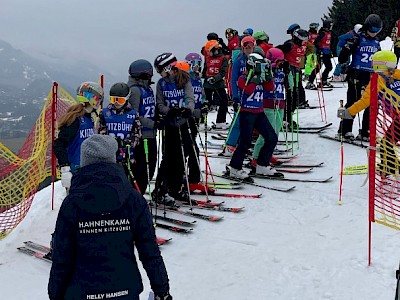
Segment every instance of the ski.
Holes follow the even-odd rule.
[[[223,204],[224,202],[225,201],[217,202],[207,201],[203,200],[199,200],[191,199],[193,205],[200,205],[215,206],[219,206]],[[191,194],[195,194],[192,190],[191,193]],[[209,191],[208,195],[212,195]],[[204,194],[200,194],[202,195],[206,195],[205,192]]]
[[[352,140],[344,139],[343,137],[343,143],[344,143],[356,146],[363,148],[367,148],[369,146],[369,142],[362,142],[358,140],[350,141]],[[319,137],[327,139],[334,141],[341,142],[341,139],[335,136],[331,136],[327,134],[319,134]]]
[[[175,224],[177,224],[183,226],[192,226],[196,223],[195,219],[194,221],[186,221],[169,217],[166,216],[154,215],[153,218],[156,224],[157,220],[161,220]]]
[[[197,209],[201,209],[217,211],[227,212],[238,213],[244,210],[244,207],[227,207],[223,206],[211,207],[200,205],[199,206],[195,206],[192,208]],[[191,208],[191,206],[187,204],[180,204],[180,206],[185,207]]]
[[[221,216],[215,216],[202,214],[198,213],[188,210],[182,210],[177,208],[167,207],[166,210],[169,211],[184,215],[190,216],[204,220],[214,222],[222,220],[224,218]]]
[[[265,189],[277,191],[282,192],[287,192],[291,191],[295,189],[295,186],[285,187],[272,187],[258,184],[254,182],[253,178],[249,177],[248,176],[248,180],[242,180],[235,177],[233,177],[225,173],[220,174],[218,173],[213,173],[213,176],[230,180],[237,182],[238,182],[256,187],[264,188]]]
[[[289,181],[303,182],[318,183],[324,183],[330,181],[333,177],[333,176],[326,178],[322,179],[312,178],[314,179],[309,179],[303,178],[305,179],[300,178],[296,178],[280,177],[269,176],[257,174],[253,173],[255,174],[251,174],[252,177],[266,179],[274,180]]]
[[[25,246],[34,250],[42,252],[47,253],[50,251],[50,247],[42,245],[32,241],[25,241],[24,244]]]
[[[318,134],[324,131],[327,128],[324,128],[320,129],[299,129],[299,131],[297,132],[304,134]]]
[[[225,141],[226,140],[226,136],[225,138],[221,136],[211,135],[211,138],[217,140],[221,140]]]
[[[184,228],[175,226],[162,223],[155,223],[155,227],[156,227],[168,230],[179,233],[189,233],[194,229],[192,228]]]
[[[284,161],[284,163],[277,165],[276,166],[276,167],[281,168],[310,168],[321,167],[324,163],[325,162],[315,163],[290,163],[292,162],[285,163]]]
[[[229,193],[214,192],[216,191],[208,193],[209,196],[218,196],[223,197],[240,198],[261,198],[262,194],[247,194]],[[207,195],[203,192],[193,192],[190,194],[195,195]],[[215,175],[214,173],[213,175]]]
[[[29,247],[21,247],[16,248],[21,252],[26,254],[30,256],[32,256],[37,258],[51,263],[52,262],[51,259],[49,259],[45,257],[45,253],[31,249],[27,248]]]
[[[166,239],[168,238],[166,238],[156,237],[157,244],[160,246],[165,244],[171,241],[173,239],[171,238]]]
[[[329,127],[333,124],[331,123],[326,124],[321,126],[300,126],[299,130],[315,130],[324,129]]]
[[[277,172],[290,173],[307,173],[312,171],[314,169],[312,168],[301,168],[297,169],[293,168],[289,168],[285,169],[286,168],[282,168],[279,166],[275,168]]]

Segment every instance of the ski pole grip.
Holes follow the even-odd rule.
[[[339,100],[340,104],[340,107],[343,107],[344,105],[343,106],[344,100]]]
[[[253,69],[250,69],[250,70],[246,79],[246,85],[245,83],[246,87],[252,75],[253,71]]]

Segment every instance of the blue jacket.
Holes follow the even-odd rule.
[[[157,244],[151,215],[146,201],[130,184],[122,168],[118,164],[101,162],[83,167],[73,176],[70,192],[63,202],[58,215],[53,240],[53,262],[49,277],[48,292],[51,300],[94,299],[100,299],[93,296],[122,300],[135,299],[144,290],[134,251],[135,246],[154,292],[163,294],[169,291],[169,286],[167,272]]]
[[[246,64],[247,58],[245,54],[243,54],[239,56],[234,61],[232,67],[231,77],[232,97],[233,99],[236,98],[240,100],[240,92],[238,88],[237,83],[239,78],[246,70]]]

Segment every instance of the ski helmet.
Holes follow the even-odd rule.
[[[330,30],[332,29],[333,21],[331,18],[325,18],[327,19],[323,20],[323,25],[322,27]]]
[[[251,35],[249,36],[253,35],[253,31],[254,32],[252,28],[248,28],[243,31],[243,35]]]
[[[204,46],[204,48],[207,52],[211,52],[214,48],[218,49],[219,48],[219,44],[218,41],[214,40],[212,40],[208,41]]]
[[[174,67],[176,67],[176,68],[186,72],[190,72],[189,71],[191,67],[190,67],[189,63],[188,63],[184,61],[177,61]]]
[[[309,33],[306,30],[302,29],[296,29],[293,33],[293,37],[298,39],[299,40],[303,42],[303,41],[307,41],[309,37]]]
[[[255,53],[253,53],[249,55],[246,62],[246,67],[247,71],[253,70],[253,73],[256,74],[261,74],[261,64],[266,62],[264,58],[259,54]]]
[[[253,38],[257,41],[264,41],[268,43],[269,39],[269,36],[263,31],[258,31],[253,34]]]
[[[295,23],[291,25],[290,25],[287,30],[287,34],[293,34],[294,31],[298,29],[300,29],[300,25],[299,25]]]
[[[241,47],[244,48],[245,48],[246,44],[247,44],[251,43],[253,46],[254,48],[256,45],[256,40],[251,36],[246,36],[242,39],[241,43]]]
[[[122,82],[118,82],[111,86],[110,90],[109,92],[110,96],[121,97],[127,97],[130,93],[130,89],[128,85],[126,83]]]
[[[153,68],[150,62],[146,60],[142,59],[140,59],[131,63],[130,67],[129,68],[129,74],[131,77],[135,77],[143,79],[150,79],[153,75]]]
[[[217,33],[212,32],[207,35],[207,40],[218,40],[219,38]]]
[[[266,58],[271,61],[271,65],[272,67],[276,67],[277,60],[278,61],[284,61],[284,54],[282,50],[278,48],[270,48],[267,52],[266,54]]]
[[[234,35],[235,30],[231,28],[227,28],[225,32],[225,36],[230,35],[228,34],[233,34]]]
[[[360,24],[356,24],[353,29],[355,33],[358,33],[362,27],[362,25]]]
[[[190,53],[185,56],[185,60],[189,63],[192,61],[198,61],[202,62],[202,58],[200,54],[196,53]]]
[[[99,107],[103,101],[104,97],[104,93],[103,89],[98,83],[92,82],[84,82],[79,85],[79,86],[76,91],[78,101],[83,104],[88,103],[95,108]]]
[[[253,53],[256,53],[262,56],[263,57],[265,57],[265,53],[263,49],[261,47],[257,46],[256,45],[253,51]]]
[[[377,52],[373,54],[371,58],[374,71],[380,73],[388,70],[389,69],[395,69],[397,66],[397,58],[395,54],[392,51],[388,50],[383,50]]]
[[[317,30],[319,26],[319,23],[317,23],[313,22],[315,23],[310,23],[309,28],[310,29]]]
[[[378,33],[382,30],[383,24],[381,18],[376,14],[370,14],[365,20],[364,22],[363,29],[372,33]]]
[[[160,73],[164,70],[163,69],[177,61],[176,57],[171,53],[163,53],[159,55],[158,55],[155,60],[154,62],[154,66],[157,72]],[[170,70],[165,70],[166,72]]]

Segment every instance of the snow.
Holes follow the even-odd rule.
[[[372,224],[372,264],[368,267],[368,186],[361,187],[366,175],[344,176],[342,205],[338,205],[339,193],[340,143],[320,138],[313,134],[301,134],[297,162],[324,162],[323,166],[305,174],[286,174],[287,177],[322,178],[333,176],[333,180],[327,183],[295,183],[296,189],[288,194],[247,186],[242,190],[228,191],[246,193],[263,193],[260,199],[222,198],[227,206],[245,206],[245,211],[237,214],[206,211],[201,212],[224,216],[224,220],[216,223],[199,220],[191,234],[183,235],[160,229],[156,230],[159,237],[173,237],[170,243],[161,247],[170,279],[171,293],[176,300],[185,299],[201,300],[210,299],[267,299],[282,300],[293,299],[322,300],[393,299],[396,285],[395,272],[399,264],[400,233],[390,228],[377,224]],[[15,230],[0,243],[0,276],[2,299],[47,299],[47,284],[50,267],[48,263],[19,253],[16,249],[23,241],[30,240],[48,244],[56,220],[58,209],[65,194],[58,181],[55,188],[56,209],[52,211],[50,204],[51,189],[47,188],[37,193],[27,216]],[[340,99],[346,99],[346,88],[337,88],[330,92],[324,92],[328,122],[334,123],[326,132],[335,133],[339,124],[336,114]],[[366,150],[345,143],[344,148],[345,165],[367,164]],[[319,109],[300,110],[300,125],[322,124]],[[228,160],[217,158],[210,158],[213,171],[221,172]],[[256,179],[257,183],[272,186],[287,186],[293,183]],[[141,269],[145,288],[140,299],[147,299],[150,291],[149,282],[143,269]],[[310,105],[318,105],[317,91],[306,91]],[[358,125],[357,119],[352,132],[357,133]],[[216,113],[210,113],[210,121],[216,117]]]

